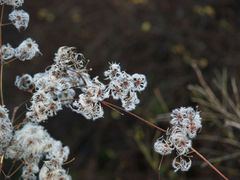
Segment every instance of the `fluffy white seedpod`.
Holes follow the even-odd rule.
[[[21,90],[27,91],[32,89],[34,85],[33,81],[32,76],[28,74],[25,74],[21,76],[17,76],[15,82],[15,86],[16,86]]]
[[[187,154],[189,151],[189,150],[192,146],[192,142],[187,136],[187,132],[182,129],[178,127],[173,127],[172,131],[171,129],[171,134],[169,138],[169,141],[172,143],[179,155]]]
[[[6,5],[13,6],[15,9],[15,7],[19,7],[23,5],[24,1],[25,0],[0,0],[0,5]]]
[[[37,179],[36,175],[39,171],[39,164],[41,159],[46,159],[45,165],[48,164],[49,166],[48,173],[46,177],[48,177],[52,180],[48,175],[52,174],[53,180],[56,176],[56,180],[58,180],[57,177],[65,177],[70,178],[61,167],[63,163],[67,160],[69,153],[69,149],[67,146],[63,147],[61,142],[54,140],[42,126],[35,124],[31,123],[27,123],[20,129],[16,131],[10,146],[6,149],[5,157],[8,158],[20,160],[24,160],[25,166],[23,167],[22,178],[28,180],[30,179],[33,180]],[[42,168],[40,173],[42,173],[41,177],[45,176]]]
[[[176,172],[179,170],[184,171],[188,171],[190,168],[192,164],[192,163],[191,159],[187,157],[178,156],[176,157],[175,157],[172,163],[172,165],[174,169],[175,173]]]
[[[0,106],[0,155],[2,155],[9,144],[13,136],[13,129],[12,124],[10,120],[8,115],[8,111],[4,106]]]
[[[65,146],[63,147],[62,143],[59,141],[52,141],[51,146],[51,148],[48,152],[46,156],[47,159],[53,160],[60,164],[61,165],[67,160],[70,152],[69,147]]]
[[[73,66],[77,68],[84,68],[84,65],[85,59],[83,55],[84,54],[78,53],[77,54],[76,49],[75,47],[71,47],[63,46],[64,47],[60,47],[55,55],[54,61],[58,64],[62,65],[63,66]]]
[[[48,108],[45,104],[44,102],[36,102],[38,103],[34,103],[30,108],[30,111],[26,113],[26,117],[33,122],[35,122],[39,123],[43,121],[48,119],[47,112]]]
[[[67,174],[66,170],[65,170],[60,166],[52,166],[52,164],[48,162],[45,162],[40,171],[39,176],[39,180],[62,180],[60,179],[65,180],[71,180],[72,178]]]
[[[32,105],[29,109],[30,111],[26,113],[27,118],[32,121],[38,123],[47,120],[49,116],[50,117],[56,115],[58,111],[62,110],[62,106],[61,103],[50,98],[49,97],[46,101],[42,101],[36,102],[32,101]],[[40,96],[39,98],[41,98]]]
[[[18,10],[14,9],[9,15],[9,19],[18,30],[21,31],[25,30],[28,26],[29,22],[29,14],[23,10]]]
[[[79,95],[79,99],[78,100],[73,102],[72,106],[72,110],[83,115],[86,119],[91,119],[96,120],[94,119],[102,118],[104,114],[103,109],[100,102],[109,97],[109,91],[107,91],[106,86],[98,80],[98,77],[95,77],[92,81],[87,84],[90,84],[82,88],[83,93]]]
[[[183,124],[182,123],[183,119],[186,118],[187,118],[186,112],[186,108],[184,107],[179,107],[181,108],[174,109],[171,114],[171,118],[172,118],[170,122],[170,124],[175,125]]]
[[[76,94],[75,90],[69,88],[65,88],[67,89],[65,90],[57,96],[62,105],[67,106],[65,107],[70,107],[70,103],[71,105],[74,100],[74,98]]]
[[[95,120],[103,117],[104,113],[103,109],[100,103],[100,102],[97,101],[96,98],[94,98],[87,96],[84,94],[80,94],[78,100],[73,102],[71,108],[73,111],[78,113],[82,115],[87,119],[90,119]]]
[[[22,173],[21,177],[25,180],[37,180],[37,176],[36,175],[39,171],[38,162],[37,164],[35,163],[31,163],[26,165],[22,168]]]
[[[71,89],[71,85],[65,85],[69,83],[68,81],[63,79],[59,80],[58,79],[54,80],[50,79],[52,78],[45,74],[36,74],[33,79],[34,85],[36,92],[33,94],[31,102],[32,104],[27,113],[27,117],[33,121],[40,122],[45,120],[50,116],[56,115],[59,110],[62,110],[63,105],[67,106],[73,101],[75,94],[75,90]],[[67,86],[67,88],[64,87]]]
[[[162,155],[166,155],[171,154],[174,148],[173,147],[172,143],[168,140],[163,139],[163,137],[162,137],[158,139],[157,139],[155,143],[154,144],[154,148],[155,152],[156,152]]]
[[[109,65],[109,70],[108,70],[104,72],[104,76],[110,81],[107,89],[112,97],[116,100],[120,99],[122,103],[122,107],[127,111],[131,111],[135,109],[137,104],[140,102],[137,96],[137,92],[143,91],[146,87],[147,83],[146,78],[144,75],[140,74],[135,74],[131,75],[125,72],[126,71],[121,71],[120,65],[115,63],[113,63]]]
[[[122,72],[118,78],[115,80],[118,81],[120,84],[120,86],[126,93],[132,90],[133,91],[135,90],[133,89],[134,87],[132,76],[124,71],[122,71]]]
[[[37,73],[33,75],[33,79],[34,83],[38,82],[40,79],[44,79],[47,78],[48,73],[46,72],[40,72],[42,73]]]
[[[119,75],[112,79],[109,84],[109,88],[114,99],[120,99],[127,95],[129,91],[133,91],[134,83],[133,85],[133,80],[131,76],[132,75],[127,74],[126,72],[122,71]]]
[[[186,131],[189,137],[190,138],[194,138],[196,135],[198,130],[202,127],[201,122],[200,112],[199,111],[195,111],[192,107],[180,107],[182,108],[175,109],[172,111],[171,116],[172,118],[170,122],[173,126],[177,126],[180,127]]]
[[[130,91],[126,96],[121,98],[122,107],[127,111],[131,111],[135,109],[137,104],[141,103],[140,102],[140,101],[137,96],[136,92]]]
[[[51,80],[48,75],[47,73],[37,73],[35,76],[34,74],[33,81],[35,85],[35,89],[38,91],[45,91],[43,90],[47,88],[49,83],[56,83],[56,81]]]
[[[1,50],[1,55],[3,60],[8,60],[14,57],[15,53],[15,51],[13,47],[9,44],[5,44],[7,45],[2,45],[1,49],[0,52]]]
[[[110,69],[104,72],[104,77],[105,75],[106,79],[110,79],[111,80],[118,77],[121,73],[121,69],[119,64],[115,63],[110,63],[109,68]]]
[[[26,123],[28,124],[24,125],[22,129],[16,131],[14,135],[13,139],[11,143],[11,146],[9,146],[6,152],[6,156],[13,159],[15,158],[18,159],[28,159],[29,157],[33,157],[41,155],[49,144],[49,142],[51,139],[49,135],[45,129],[41,126],[31,123]]]
[[[188,137],[192,139],[196,137],[198,130],[202,127],[201,124],[196,123],[195,121],[190,121],[192,122],[187,123],[185,127],[185,129],[188,135]]]
[[[30,38],[29,38],[25,40],[15,49],[15,57],[22,61],[29,60],[30,60],[38,54],[40,54],[39,48],[37,43]]]
[[[98,80],[98,76],[94,78],[93,77],[92,82],[91,80],[89,84],[91,84],[90,87],[94,92],[95,90],[95,93],[94,93],[96,97],[99,100],[97,101],[101,101],[105,99],[109,98],[110,94],[109,96],[109,91],[107,90],[107,86],[103,84],[103,83]]]
[[[116,81],[112,81],[110,82],[108,87],[111,95],[114,100],[118,100],[121,99],[126,96],[127,92],[128,91],[126,91],[122,88],[121,87],[120,82]]]
[[[132,75],[133,83],[134,85],[133,90],[138,91],[139,91],[139,92],[144,90],[146,88],[147,84],[146,76],[142,74],[138,74],[136,73]]]

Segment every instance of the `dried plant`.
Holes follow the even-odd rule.
[[[201,137],[199,139],[207,140],[205,141],[221,142],[222,145],[230,145],[233,150],[226,156],[226,148],[222,153],[222,154],[210,159],[213,162],[220,162],[234,160],[235,158],[240,156],[239,151],[240,146],[239,143],[239,138],[238,134],[240,129],[240,109],[239,92],[237,82],[234,77],[229,77],[226,70],[224,70],[221,72],[217,71],[215,77],[212,82],[210,86],[206,81],[201,71],[197,65],[193,62],[192,66],[197,76],[200,85],[190,85],[189,88],[192,94],[192,100],[198,104],[201,108],[205,120],[216,127],[219,135],[218,136],[211,134],[199,136]]]
[[[0,76],[0,96],[1,100],[0,111],[0,171],[4,174],[5,179],[10,178],[22,167],[22,173],[21,178],[26,179],[54,180],[61,179],[67,180],[71,178],[67,170],[64,169],[64,165],[72,161],[67,161],[70,151],[69,147],[63,145],[60,141],[53,139],[41,123],[43,123],[56,114],[64,108],[70,108],[72,111],[80,114],[87,119],[92,120],[103,118],[104,114],[103,107],[107,107],[122,114],[124,113],[132,116],[146,125],[159,131],[165,133],[166,139],[161,138],[157,140],[154,146],[155,151],[163,155],[169,154],[175,149],[177,155],[172,164],[175,170],[188,171],[192,164],[189,153],[193,153],[199,157],[224,179],[228,179],[223,174],[192,146],[192,140],[196,135],[201,126],[201,118],[199,112],[190,107],[177,109],[172,112],[171,126],[167,131],[161,128],[149,121],[131,112],[140,102],[138,94],[146,88],[147,82],[145,75],[136,73],[131,75],[121,69],[120,64],[114,63],[109,63],[109,69],[104,72],[105,81],[101,82],[98,77],[91,78],[90,72],[87,66],[89,61],[82,54],[77,52],[76,48],[63,46],[59,48],[51,65],[43,72],[37,73],[33,75],[27,74],[16,77],[15,85],[21,90],[25,91],[31,94],[31,99],[27,100],[20,105],[15,107],[10,120],[9,112],[4,102],[4,91],[2,83],[3,79],[3,68],[5,64],[9,64],[16,60],[24,61],[31,60],[37,55],[41,54],[37,43],[29,37],[23,41],[18,47],[14,48],[8,43],[4,45],[2,41],[2,28],[7,25],[13,25],[21,32],[27,28],[29,21],[29,16],[27,12],[17,9],[23,5],[24,0],[0,0],[1,7],[0,30],[1,61]],[[10,23],[3,23],[4,6],[11,6],[13,10],[9,15],[9,19]],[[12,168],[6,173],[3,167],[5,158],[12,160]],[[24,116],[16,117],[19,107],[24,105],[28,105]],[[121,101],[121,107],[108,102],[110,98]],[[19,162],[19,166],[14,169],[16,162]]]
[[[240,129],[240,109],[239,92],[237,84],[235,78],[231,78],[229,83],[229,79],[227,75],[227,71],[223,69],[223,73],[216,72],[216,76],[213,80],[213,84],[216,89],[216,92],[208,85],[203,76],[200,70],[196,64],[191,65],[195,71],[199,81],[200,85],[190,85],[189,88],[193,94],[192,100],[200,105],[204,108],[204,112],[208,113],[208,118],[215,122],[216,124],[223,123],[220,120],[224,122],[226,126],[233,127]]]

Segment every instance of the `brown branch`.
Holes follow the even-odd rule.
[[[151,127],[156,129],[162,132],[166,132],[167,131],[163,129],[150,122],[135,114],[131,112],[129,112],[122,108],[118,106],[108,102],[104,101],[101,102],[106,105],[106,104],[111,106],[126,113],[127,114],[131,115],[132,116],[139,120],[145,124],[146,124]]]
[[[192,151],[206,163],[216,172],[224,179],[227,180],[229,179],[224,175],[211,163],[201,154],[195,149],[193,148],[191,148]]]

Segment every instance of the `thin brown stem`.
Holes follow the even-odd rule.
[[[0,172],[1,172],[4,158],[4,155],[0,156]]]
[[[22,124],[23,126],[24,122],[25,124],[27,120],[26,116],[22,121],[22,122],[14,126],[14,128],[15,130],[20,128]]]
[[[10,22],[8,23],[4,23],[0,25],[1,27],[6,26],[14,24]]]
[[[125,115],[124,114],[120,112],[120,111],[113,107],[104,102],[102,102],[102,104],[116,112],[117,112],[121,115]]]
[[[72,158],[72,159],[62,164],[65,165],[72,163],[74,160],[75,162],[75,157]]]
[[[17,120],[21,120],[22,116],[28,111],[24,110],[21,114],[16,117],[13,122],[14,127],[18,126],[17,122],[19,121]]]
[[[8,62],[3,62],[3,65],[9,64],[17,60],[17,58],[13,58],[13,59],[6,61]]]
[[[14,122],[18,120],[20,117],[21,119],[21,116],[25,113],[26,113],[25,109],[18,117],[16,117],[17,113],[22,106],[26,104],[29,100],[28,99],[26,100],[19,105],[15,107],[14,108],[12,115],[12,119],[11,120],[14,125]]]
[[[223,172],[221,172],[211,163],[200,153],[195,149],[193,148],[191,148],[192,151],[206,163],[216,172],[224,179],[227,180],[229,179],[223,174],[221,173]]]
[[[19,108],[18,106],[16,107],[14,107],[12,115],[11,122],[13,123],[16,116],[17,112]]]
[[[8,171],[7,176],[6,175],[5,180],[8,178],[12,171],[15,165],[17,160],[15,159],[12,164]]]
[[[16,174],[17,171],[22,167],[24,163],[22,163],[9,175],[6,176],[9,178],[10,178],[15,174]]]
[[[1,170],[0,172],[4,175],[5,178],[8,178],[5,172],[3,171],[5,170]]]
[[[150,122],[135,114],[131,112],[129,112],[122,108],[118,106],[108,102],[104,101],[101,103],[109,105],[119,110],[123,111],[123,112],[132,116],[139,120],[145,124],[146,124],[151,127],[156,129],[162,132],[166,132],[167,131],[163,129]]]

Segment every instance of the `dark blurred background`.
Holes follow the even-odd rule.
[[[89,67],[93,68],[92,76],[99,75],[103,79],[102,73],[108,66],[108,62],[115,61],[121,63],[123,69],[130,73],[136,72],[146,74],[148,81],[148,88],[139,96],[142,101],[135,112],[148,119],[153,120],[160,114],[166,113],[175,107],[193,105],[187,85],[197,83],[195,73],[189,64],[194,61],[201,67],[204,75],[207,80],[211,79],[215,69],[227,68],[233,76],[238,77],[240,65],[239,57],[240,37],[240,0],[102,0],[47,0],[35,1],[26,0],[24,8],[31,16],[29,28],[24,33],[19,33],[12,27],[5,27],[4,32],[4,41],[16,46],[25,38],[30,37],[38,42],[43,55],[28,62],[15,62],[5,67],[4,78],[4,90],[6,105],[11,109],[31,96],[19,90],[14,85],[15,76],[25,73],[33,74],[42,71],[53,62],[54,54],[60,46],[74,46],[90,60]],[[68,110],[61,111],[56,117],[52,118],[44,124],[55,139],[61,140],[66,145],[70,146],[71,152],[70,159],[76,157],[75,161],[67,165],[70,174],[76,179],[90,180],[95,179],[114,179],[118,180],[127,179],[157,179],[157,171],[147,154],[153,155],[152,144],[157,136],[154,130],[146,127],[129,116],[121,116],[105,107],[105,118],[94,122],[86,120],[81,116]],[[215,179],[219,178],[211,169],[203,165],[197,158],[193,158],[193,167],[188,173],[174,173],[171,167],[171,161],[173,157],[164,157],[160,175],[165,179]],[[194,145],[209,158],[213,157],[215,151],[222,151],[222,147],[215,148],[215,144],[210,144],[196,139]],[[239,161],[232,163],[222,163],[216,164],[227,176],[238,178]],[[214,127],[205,122],[202,132],[206,134]],[[166,121],[158,124],[165,128],[169,125]],[[212,148],[214,153],[204,149],[206,146]],[[159,157],[155,156],[155,162],[159,161]]]

